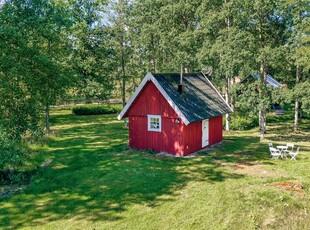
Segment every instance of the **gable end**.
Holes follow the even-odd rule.
[[[149,72],[144,78],[141,83],[138,87],[135,92],[129,100],[126,105],[118,116],[119,121],[120,120],[126,117],[127,117],[127,113],[129,110],[129,109],[133,104],[135,100],[138,96],[142,90],[145,86],[148,81],[152,81],[153,83],[163,96],[168,103],[178,115],[187,126],[190,122],[188,120],[166,92],[158,82],[151,72]]]

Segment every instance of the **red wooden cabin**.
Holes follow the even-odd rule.
[[[117,119],[128,117],[129,121],[129,147],[142,150],[151,149],[160,152],[166,152],[182,156],[202,149],[209,145],[221,142],[223,137],[222,124],[222,115],[233,111],[203,73],[187,73],[180,76],[180,74],[158,74],[148,73],[143,80],[135,92],[119,115]]]

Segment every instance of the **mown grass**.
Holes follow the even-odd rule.
[[[232,132],[227,132],[222,146],[211,151],[200,153],[204,157],[192,158],[159,158],[149,152],[143,152],[127,149],[128,131],[114,115],[75,116],[68,110],[60,110],[52,112],[52,126],[56,134],[49,139],[48,146],[40,149],[45,158],[54,160],[50,167],[42,169],[32,180],[30,184],[22,193],[0,200],[0,228],[7,229],[260,229],[310,229],[310,178],[309,169],[310,163],[309,120],[302,120],[301,125],[303,131],[293,135],[288,124],[292,118],[291,114],[280,117],[269,116],[270,125],[265,141],[260,141],[256,130]],[[266,141],[271,141],[275,144],[282,144],[290,141],[301,147],[301,153],[297,161],[285,160],[270,160]],[[303,185],[303,190],[301,195],[285,191],[268,185],[281,181],[300,181]],[[237,171],[233,166],[238,164],[250,165]]]

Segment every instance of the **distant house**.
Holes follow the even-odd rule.
[[[266,83],[272,86],[273,89],[279,87],[280,87],[283,85],[281,84],[271,76],[272,75],[267,74],[266,79]],[[254,80],[260,79],[260,75],[258,74],[252,74],[248,76],[241,81],[240,81],[241,83],[250,82]]]
[[[282,86],[282,84],[280,83],[271,76],[272,75],[267,74],[266,79],[266,83],[267,85],[271,85],[272,89],[274,89]],[[244,83],[244,84],[255,81],[256,80],[260,79],[260,75],[258,74],[252,74],[248,76],[247,77],[240,81],[240,83]],[[277,115],[281,115],[284,114],[284,111],[279,104],[271,104],[271,108],[275,110],[275,112]]]
[[[222,141],[223,136],[222,129],[222,115],[232,112],[232,110],[212,84],[203,73],[188,73],[181,75],[178,73],[168,73],[158,74],[148,73],[144,78],[139,86],[117,118],[122,119],[128,117],[129,121],[129,147],[143,150],[152,149],[159,152],[166,152],[182,156],[200,150],[205,147]]]

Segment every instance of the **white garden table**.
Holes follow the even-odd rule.
[[[284,150],[287,150],[288,146],[284,145],[286,146],[282,145],[284,146],[281,145],[276,147],[278,148],[276,149],[279,149],[281,154],[282,159],[283,158],[287,156],[284,155]]]

